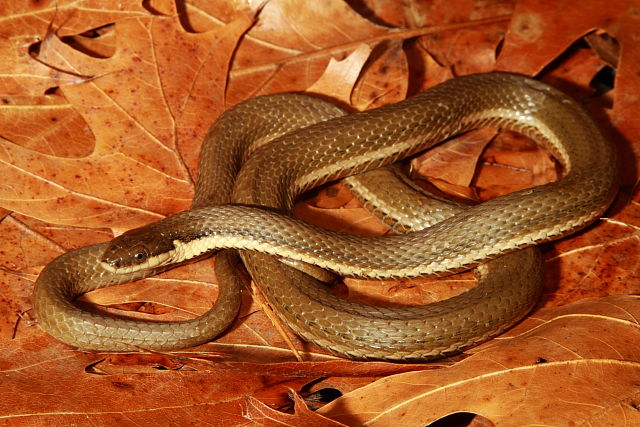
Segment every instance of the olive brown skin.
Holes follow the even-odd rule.
[[[617,182],[613,150],[591,118],[575,101],[558,91],[532,79],[507,73],[488,73],[457,78],[394,105],[306,125],[318,119],[305,119],[305,110],[319,110],[328,117],[340,115],[320,101],[298,102],[299,95],[280,95],[253,99],[230,110],[213,126],[202,149],[194,209],[130,233],[108,245],[74,251],[46,266],[36,284],[34,307],[43,328],[62,341],[84,348],[115,350],[132,348],[167,349],[184,347],[210,339],[211,331],[201,332],[191,324],[174,323],[166,333],[164,324],[127,322],[111,328],[112,318],[84,317],[67,301],[77,294],[98,287],[142,277],[166,268],[165,261],[183,262],[185,256],[199,256],[203,251],[224,248],[241,249],[241,255],[256,284],[284,322],[305,338],[344,357],[401,361],[429,359],[456,352],[498,334],[524,316],[540,295],[540,261],[538,252],[517,250],[567,235],[597,220],[614,198]],[[504,127],[529,135],[549,148],[564,168],[565,175],[557,182],[503,196],[459,212],[422,231],[384,238],[366,238],[327,232],[276,213],[290,213],[296,196],[316,185],[386,165],[423,150],[452,135],[482,126]],[[390,309],[355,304],[336,297],[306,275],[279,262],[273,255],[296,259],[351,276],[376,278],[442,275],[478,265],[479,286],[447,301],[421,307]],[[282,135],[270,144],[258,148],[245,160],[246,148],[265,135]],[[222,281],[234,284],[233,273]],[[230,262],[231,252],[224,251],[223,258]],[[223,297],[215,306],[228,304]]]

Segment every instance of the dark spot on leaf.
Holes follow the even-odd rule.
[[[326,191],[327,196],[330,197],[337,197],[338,193],[339,193],[338,189],[333,187],[329,187]]]
[[[135,389],[135,386],[131,384],[123,382],[117,381],[113,381],[112,383],[115,387],[123,389]]]

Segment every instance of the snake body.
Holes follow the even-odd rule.
[[[523,316],[539,296],[539,283],[518,287],[518,272],[539,279],[539,258],[536,251],[519,251],[518,268],[508,268],[512,251],[567,235],[591,223],[601,215],[615,196],[616,180],[614,152],[591,118],[578,104],[559,91],[534,80],[506,73],[492,73],[456,78],[402,102],[372,110],[323,121],[282,135],[272,143],[259,148],[239,167],[243,160],[242,143],[208,143],[216,139],[234,138],[235,129],[270,121],[260,102],[237,106],[219,120],[207,138],[201,159],[195,208],[122,235],[109,244],[63,255],[44,269],[36,285],[34,304],[41,326],[59,339],[83,348],[118,349],[137,347],[163,349],[192,345],[207,334],[195,318],[189,331],[176,333],[171,326],[122,320],[114,329],[111,318],[82,312],[68,301],[73,297],[92,288],[145,276],[215,248],[238,248],[254,280],[283,320],[303,337],[344,356],[366,359],[406,360],[430,358],[452,353],[500,332]],[[419,232],[381,238],[366,238],[325,231],[282,215],[290,213],[296,196],[320,184],[395,162],[423,150],[455,134],[483,126],[505,127],[526,134],[543,143],[563,165],[564,176],[556,182],[503,196],[461,212]],[[493,259],[479,269],[495,270],[491,280],[453,299],[423,307],[388,309],[358,305],[336,297],[302,273],[279,262],[273,255],[303,261],[344,275],[375,278],[409,277],[456,272]],[[210,160],[223,154],[232,159],[233,167],[221,174],[208,174]],[[287,111],[286,100],[278,113],[297,123],[282,128],[298,128],[301,111]],[[216,200],[215,187],[232,185],[237,174],[232,200],[225,195]],[[264,134],[249,129],[245,134],[258,140]],[[240,110],[244,114],[242,126],[232,115]],[[222,294],[216,305],[229,305]],[[206,206],[231,201],[239,205]]]

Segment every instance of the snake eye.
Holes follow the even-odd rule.
[[[136,264],[140,264],[146,261],[149,256],[148,251],[143,247],[136,247],[132,252],[132,258],[135,263]]]

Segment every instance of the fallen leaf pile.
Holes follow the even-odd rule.
[[[447,416],[466,423],[640,425],[640,299],[637,172],[640,167],[640,42],[640,5],[632,0],[565,2],[522,0],[383,1],[301,0],[240,1],[44,0],[28,2],[2,2],[0,12],[0,231],[0,423],[8,425],[188,425],[338,425],[423,426]],[[80,351],[61,344],[39,329],[31,308],[32,287],[44,264],[74,248],[108,240],[123,232],[188,208],[193,195],[199,148],[207,129],[224,110],[252,96],[291,91],[315,93],[356,111],[396,102],[454,76],[500,70],[530,75],[559,88],[585,104],[614,143],[619,154],[622,190],[604,218],[576,235],[545,246],[545,294],[536,309],[512,330],[459,356],[428,364],[402,365],[345,361],[293,337],[305,361],[299,361],[247,291],[232,330],[212,343],[176,352],[112,354]],[[489,129],[467,134],[411,161],[410,170],[419,183],[467,201],[480,201],[557,178],[555,162],[533,142],[516,134]],[[94,303],[115,314],[155,320],[182,320],[204,312],[216,300],[217,288],[211,259],[131,284],[109,288],[83,296],[80,303]],[[326,227],[357,234],[379,234],[388,232],[338,183],[312,193],[296,207],[296,216]],[[441,279],[381,283],[349,279],[341,290],[355,300],[421,304],[462,292],[474,284],[470,274]]]

